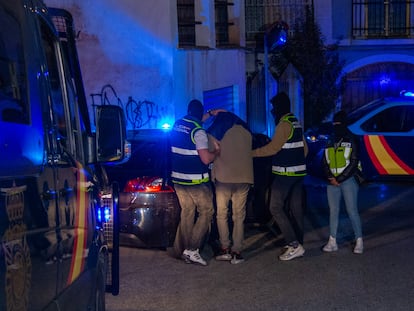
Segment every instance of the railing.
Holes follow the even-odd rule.
[[[290,35],[297,20],[304,18],[305,10],[306,5],[311,5],[313,1],[307,0],[246,0],[245,4],[246,20],[245,18],[246,26],[246,38],[247,42],[253,42],[256,40],[257,36],[263,34],[266,27],[278,21],[283,21],[289,25],[289,35]]]
[[[414,34],[414,29],[413,25],[414,17],[413,11],[414,5],[414,1],[404,0],[358,0],[352,2],[353,21],[352,30],[353,38],[360,39],[370,39],[375,38],[379,39],[384,38],[411,38]]]

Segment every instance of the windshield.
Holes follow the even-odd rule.
[[[129,132],[127,140],[130,142],[132,153],[130,159],[125,163],[109,166],[106,168],[108,176],[111,181],[118,181],[122,189],[127,181],[139,177],[147,176],[150,177],[162,177],[169,180],[170,172],[170,149],[169,132],[160,130],[140,130],[133,133]]]

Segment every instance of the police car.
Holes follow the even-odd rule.
[[[407,91],[402,91],[399,97],[391,97],[378,99],[356,109],[348,114],[348,129],[359,139],[360,145],[360,156],[363,173],[368,180],[372,180],[380,178],[388,178],[395,177],[399,179],[406,178],[410,179],[414,177],[414,158],[412,152],[414,145],[414,93]],[[317,175],[321,172],[318,167],[322,153],[321,149],[315,157],[308,161],[308,170],[311,175]]]
[[[170,151],[169,138],[169,131],[160,129],[140,129],[129,131],[127,138],[130,144],[131,156],[127,162],[106,166],[106,172],[110,181],[119,183],[120,189],[119,199],[120,239],[120,245],[147,248],[159,248],[164,249],[173,245],[180,215],[180,208],[176,194],[170,180],[169,155]]]

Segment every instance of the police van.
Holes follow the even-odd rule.
[[[57,9],[49,9],[39,0],[0,0],[0,310],[105,310],[105,291],[117,296],[119,289],[118,187],[116,183],[109,184],[103,164],[122,161],[129,155],[126,149],[124,112],[120,107],[108,105],[97,107],[93,117],[89,115],[76,51],[73,25],[70,13]]]

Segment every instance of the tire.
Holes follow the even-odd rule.
[[[108,255],[105,251],[105,253],[101,252],[99,255],[99,258],[97,270],[97,280],[95,292],[94,309],[96,311],[105,311],[106,309],[106,303],[105,299],[106,291],[106,284],[105,286],[107,272],[108,262]]]

